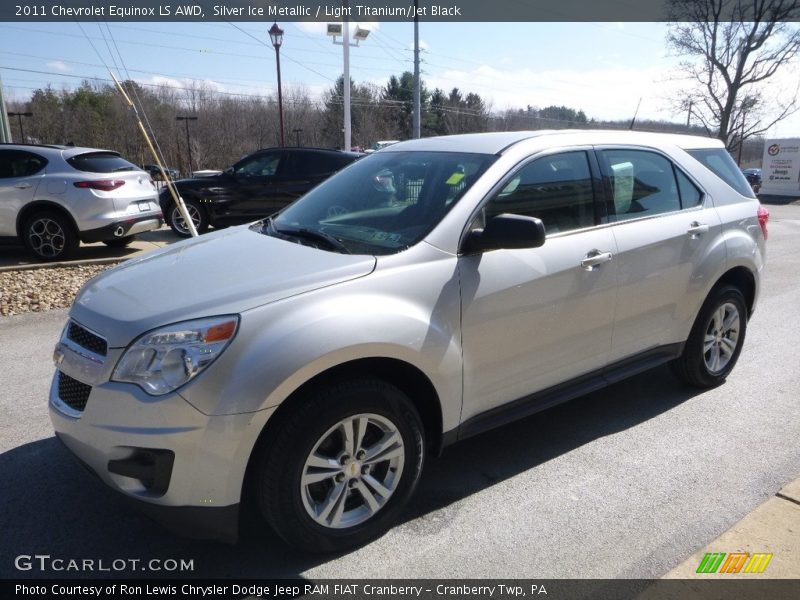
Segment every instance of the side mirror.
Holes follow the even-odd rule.
[[[234,168],[232,165],[224,170],[224,174],[228,175],[229,176],[234,176],[235,174]]]
[[[464,248],[465,252],[471,254],[498,249],[513,249],[534,248],[542,246],[545,241],[545,226],[539,218],[504,213],[491,218],[483,229],[474,230],[469,233]]]

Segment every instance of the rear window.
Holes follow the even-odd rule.
[[[141,170],[137,166],[127,161],[117,154],[110,152],[95,152],[77,155],[68,159],[67,162],[74,168],[81,171],[97,173],[108,173],[137,170]]]
[[[719,177],[740,194],[747,197],[755,198],[752,188],[727,151],[721,148],[719,149],[702,149],[688,150],[687,152]]]

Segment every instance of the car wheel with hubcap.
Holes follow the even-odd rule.
[[[336,383],[304,393],[277,428],[268,433],[275,437],[267,440],[257,461],[257,493],[262,514],[277,533],[291,545],[302,550],[316,552],[341,551],[364,543],[380,535],[390,526],[416,486],[424,460],[424,440],[423,429],[418,413],[406,395],[393,385],[378,379],[360,379]]]
[[[26,245],[35,255],[38,259],[49,261],[62,260],[68,258],[78,246],[78,240],[71,223],[62,215],[53,211],[44,211],[36,213],[26,220],[24,231],[24,241]]]
[[[697,317],[681,356],[672,363],[674,371],[679,378],[693,386],[706,388],[721,384],[732,370],[739,356],[744,341],[747,325],[747,310],[744,298],[740,290],[733,286],[726,285],[714,288],[704,304]]]
[[[203,233],[208,230],[209,224],[208,218],[202,206],[196,200],[184,200],[185,206],[198,234]],[[178,235],[182,237],[191,237],[190,231],[182,214],[177,206],[173,204],[169,212],[169,224],[172,230]]]

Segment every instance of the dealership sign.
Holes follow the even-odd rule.
[[[782,139],[766,140],[762,166],[762,186],[760,192],[764,194],[787,195],[800,195],[800,138],[793,138],[789,139]]]

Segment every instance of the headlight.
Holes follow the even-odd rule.
[[[199,374],[221,354],[233,338],[238,327],[239,316],[227,315],[219,317],[192,320],[163,327],[143,335],[131,344],[120,359],[112,376],[112,381],[135,383],[150,395],[162,395],[178,388]]]

